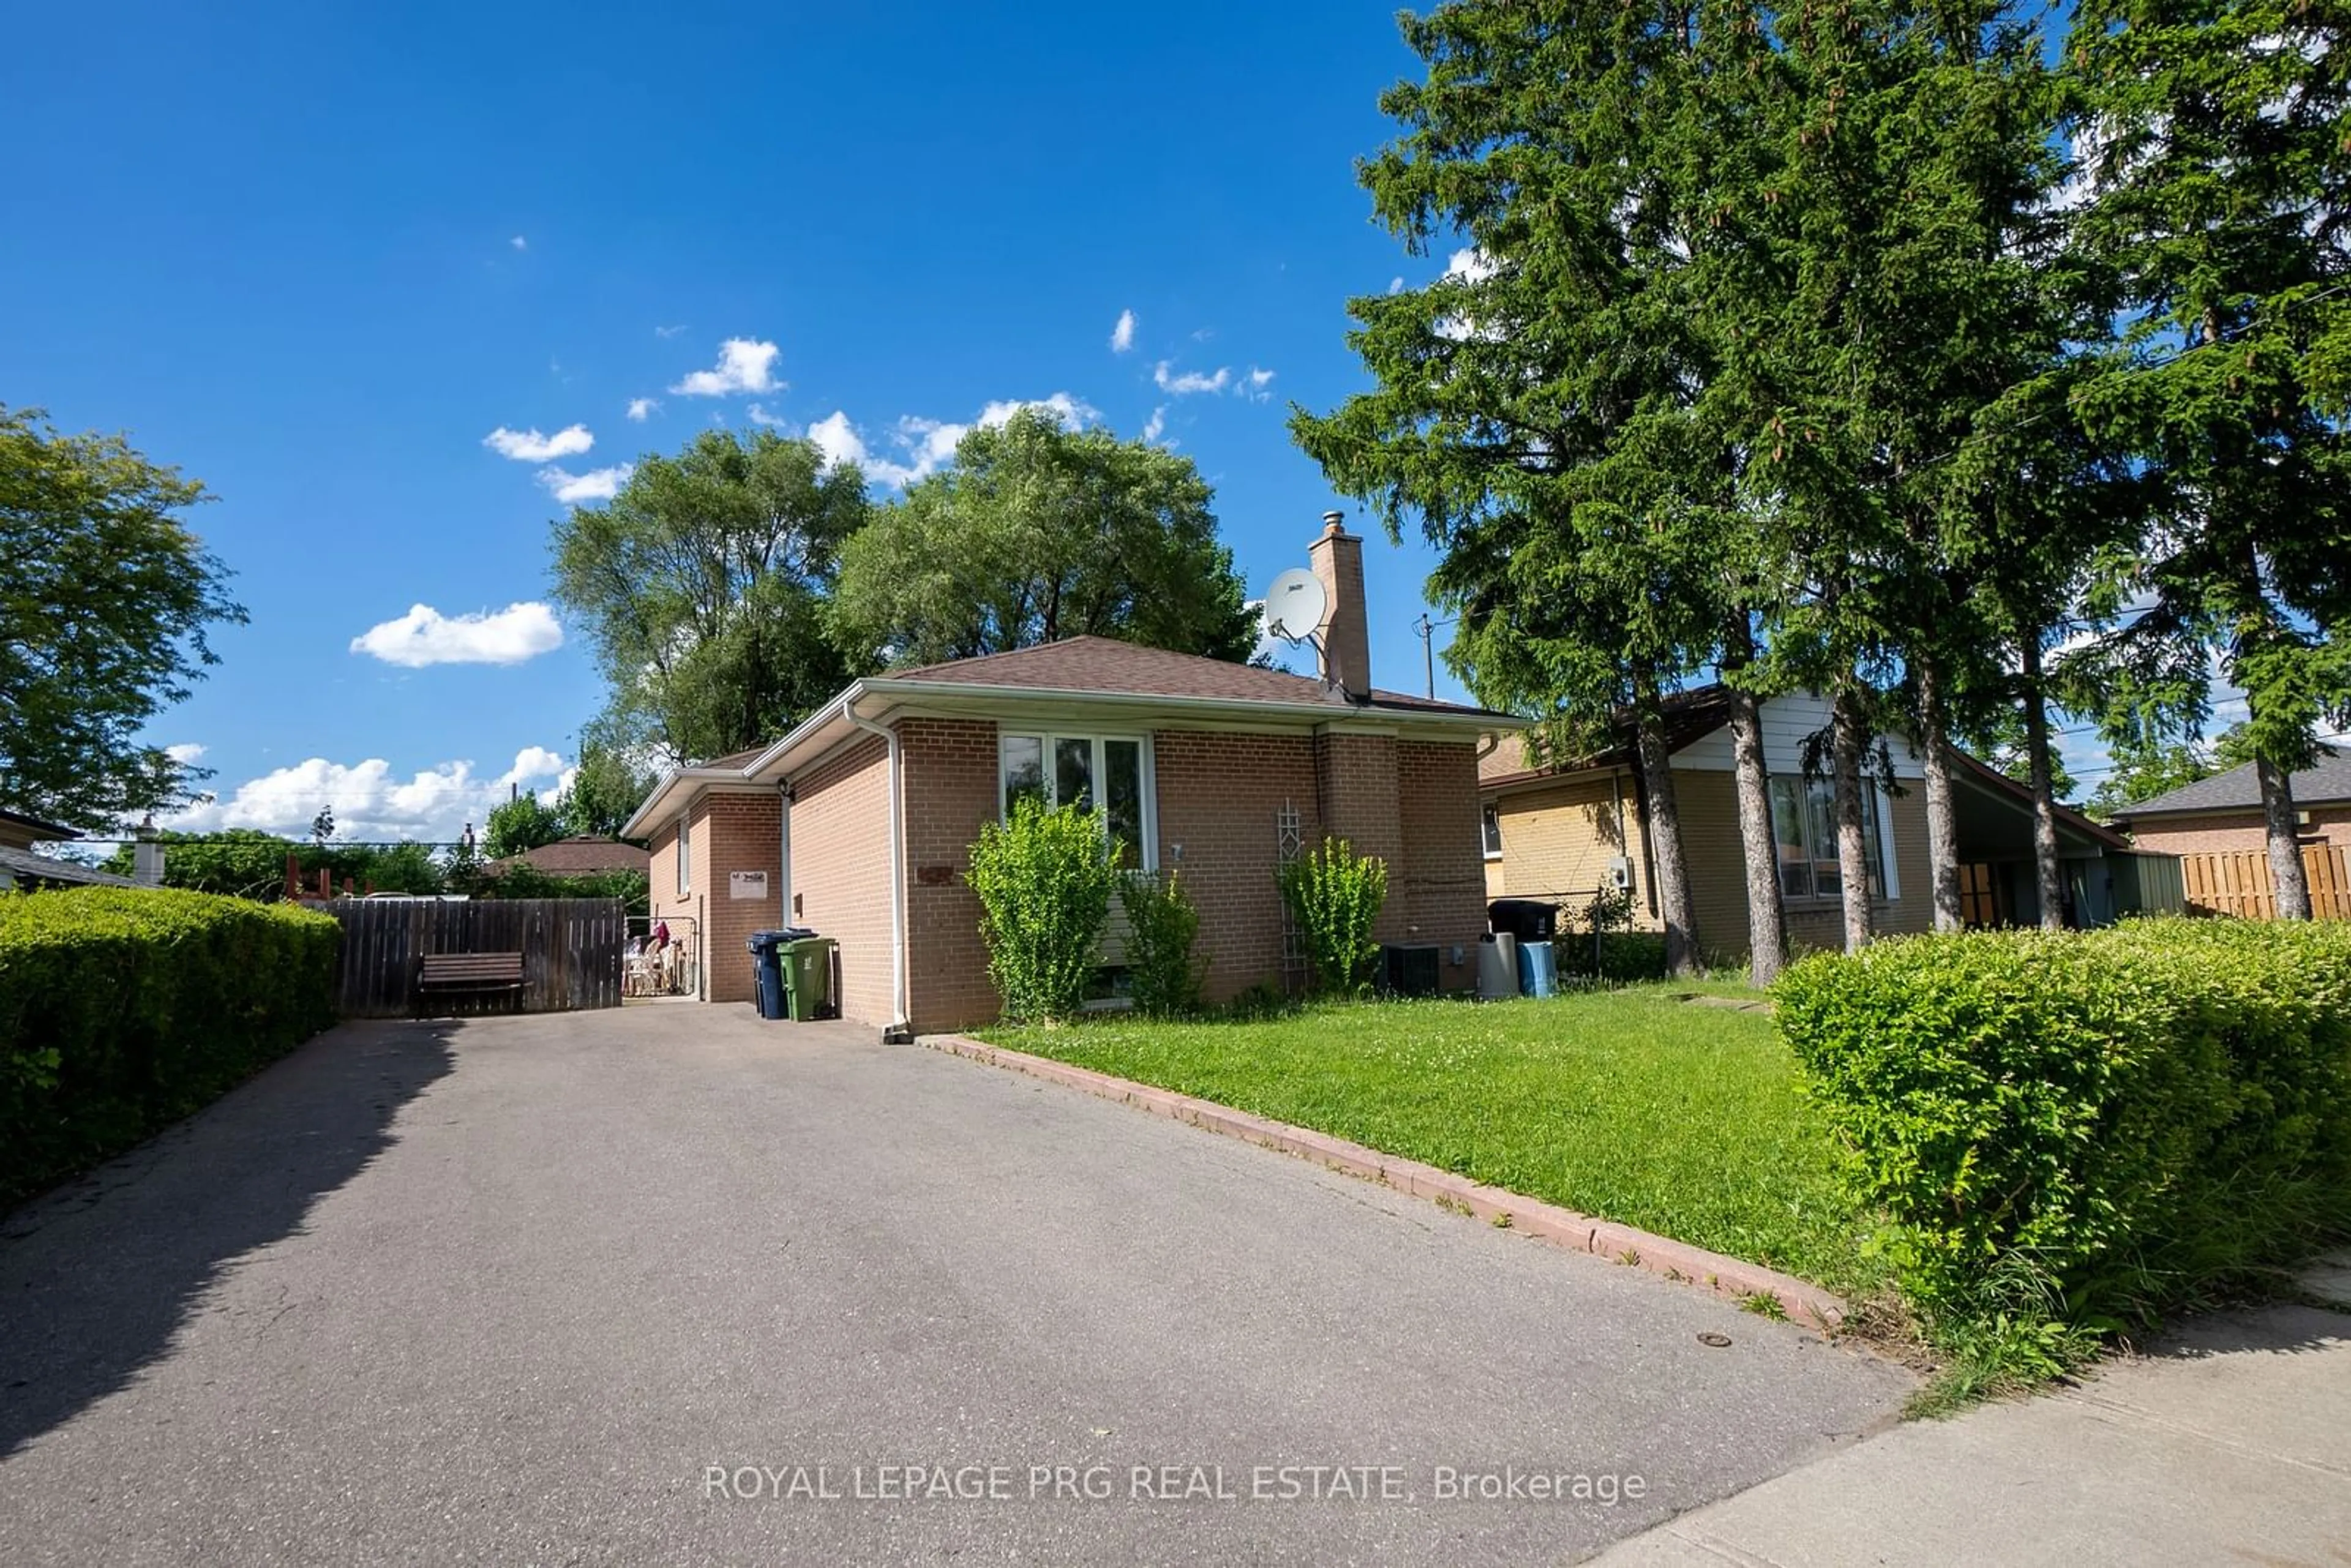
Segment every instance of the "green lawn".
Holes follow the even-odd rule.
[[[1734,986],[1656,986],[1519,1002],[1400,1001],[1325,1006],[1271,1019],[1174,1024],[1113,1017],[1055,1029],[992,1029],[987,1040],[1289,1122],[1800,1275],[1847,1293],[1870,1288],[1876,1273],[1859,1255],[1860,1219],[1833,1176],[1833,1150],[1799,1095],[1796,1066],[1766,1016],[1679,1001],[1689,989],[1734,993]]]

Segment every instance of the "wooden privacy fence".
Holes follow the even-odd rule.
[[[2259,919],[2274,919],[2278,912],[2267,855],[2262,852],[2223,852],[2183,854],[2179,856],[2189,907],[2195,910]],[[2351,875],[2346,875],[2346,855],[2343,847],[2319,844],[2302,847],[2303,863],[2311,895],[2314,918],[2351,920]]]
[[[625,907],[620,900],[578,899],[455,901],[377,898],[337,900],[313,905],[336,917],[343,926],[337,997],[344,1017],[407,1017],[419,1010],[417,982],[422,958],[428,954],[520,953],[523,986],[517,989],[432,993],[422,1003],[436,1017],[617,1008],[622,998],[622,957],[626,931]]]

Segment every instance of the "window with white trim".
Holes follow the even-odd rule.
[[[1484,857],[1489,860],[1500,859],[1503,852],[1498,806],[1490,803],[1482,807],[1482,821],[1481,825]]]
[[[683,814],[679,820],[677,837],[676,877],[676,894],[682,897],[689,894],[691,886],[691,840],[690,819]]]
[[[1769,779],[1771,812],[1782,897],[1789,899],[1841,899],[1842,885],[1832,781],[1780,776]],[[1879,792],[1875,787],[1865,784],[1863,819],[1866,862],[1870,869],[1869,897],[1886,899],[1887,881],[1879,816]]]
[[[1102,811],[1110,841],[1125,845],[1124,864],[1133,869],[1156,870],[1155,804],[1149,738],[1142,736],[1003,733],[999,737],[999,810],[1008,815],[1015,800],[1028,795],[1052,808],[1070,806]]]

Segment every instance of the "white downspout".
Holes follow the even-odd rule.
[[[894,730],[857,715],[852,707],[844,702],[842,714],[857,728],[881,737],[885,740],[890,853],[893,995],[893,1018],[884,1032],[885,1043],[900,1043],[911,1039],[907,990],[907,919],[903,835],[902,754],[899,737]]]
[[[791,899],[792,888],[791,812],[793,804],[792,790],[788,779],[778,781],[779,809],[779,879],[778,927],[793,927],[796,924]]]

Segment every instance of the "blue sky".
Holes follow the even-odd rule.
[[[18,156],[0,192],[0,402],[45,407],[62,428],[119,431],[218,494],[194,518],[253,619],[216,638],[224,664],[153,738],[202,750],[221,801],[193,821],[299,830],[326,803],[356,835],[448,837],[507,788],[552,788],[601,694],[580,639],[541,615],[554,495],[718,423],[771,420],[916,469],[925,424],[968,424],[996,402],[1067,398],[1128,436],[1157,427],[1215,485],[1223,530],[1253,589],[1298,563],[1332,494],[1283,431],[1290,402],[1325,410],[1364,382],[1344,340],[1346,298],[1440,272],[1374,225],[1352,165],[1387,137],[1376,94],[1413,68],[1384,4],[1240,7],[901,6],[870,21],[839,6],[239,8],[128,5],[104,17],[52,6],[19,14],[0,74]],[[1416,690],[1426,549],[1373,541],[1367,558],[1376,678]]]

